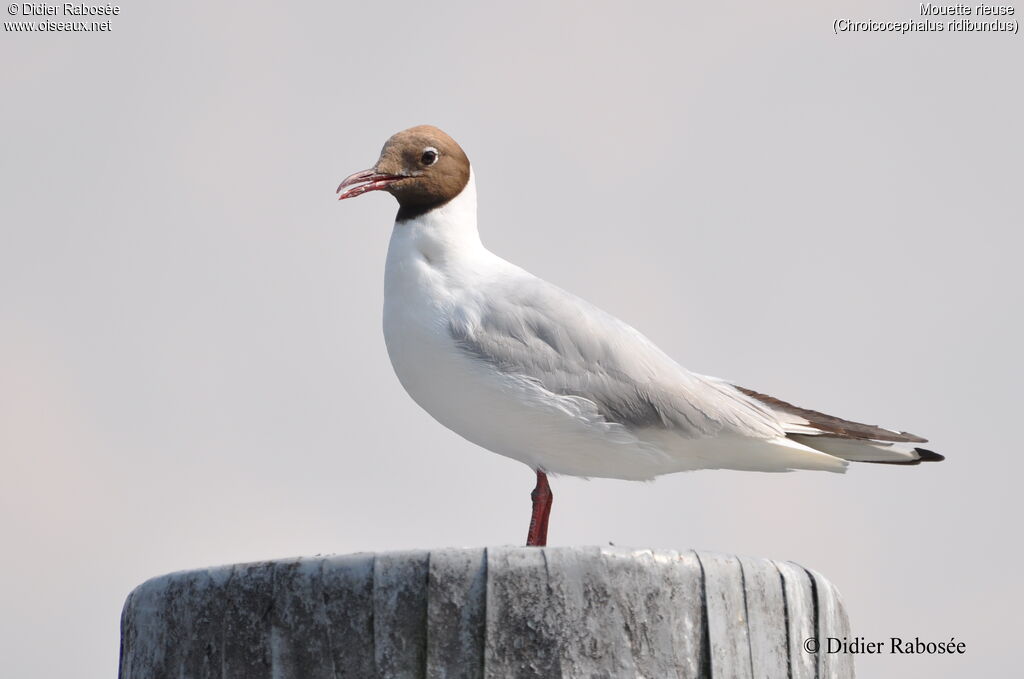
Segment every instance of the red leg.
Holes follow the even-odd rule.
[[[546,546],[548,526],[553,497],[545,472],[536,470],[537,484],[531,495],[533,506],[532,514],[527,541],[527,546]]]

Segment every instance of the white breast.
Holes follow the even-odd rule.
[[[640,441],[621,426],[605,422],[588,400],[554,395],[527,378],[504,374],[460,349],[448,330],[454,314],[472,315],[489,276],[529,275],[486,250],[480,242],[475,225],[475,198],[472,179],[463,194],[445,206],[413,220],[395,224],[386,262],[383,325],[388,354],[399,380],[413,399],[439,422],[477,445],[553,473],[644,479],[666,471],[667,454]]]

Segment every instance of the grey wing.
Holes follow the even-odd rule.
[[[448,330],[458,346],[477,360],[484,361],[498,371],[530,378],[554,394],[584,398],[594,403],[599,413],[607,420],[634,429],[657,428],[674,430],[687,438],[731,434],[770,439],[784,435],[776,418],[763,406],[724,381],[688,372],[633,328],[575,296],[524,272],[522,276],[476,293],[474,303],[460,306],[463,311],[452,317]]]

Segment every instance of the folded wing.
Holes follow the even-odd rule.
[[[670,429],[687,438],[733,435],[769,439],[786,436],[779,422],[769,408],[722,381],[698,375],[685,370],[636,330],[592,305],[548,283],[526,274],[499,290],[476,291],[476,304],[458,304],[459,315],[451,319],[449,333],[461,349],[503,372],[529,377],[554,394],[579,397],[592,401],[605,419],[635,430],[649,428]]]
[[[844,419],[796,406],[771,396],[738,386],[738,390],[768,407],[782,424],[784,430],[789,438],[817,450],[851,461],[915,465],[927,461],[942,461],[944,457],[932,451],[907,444],[926,443],[927,439],[905,432],[897,431]]]

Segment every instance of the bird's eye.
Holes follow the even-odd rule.
[[[438,160],[439,155],[436,149],[432,147],[427,147],[424,151],[421,157],[421,161],[423,165],[429,166],[434,164]]]

